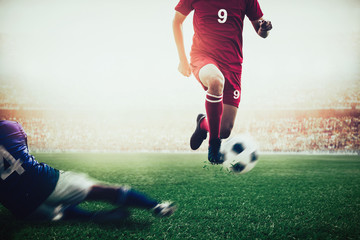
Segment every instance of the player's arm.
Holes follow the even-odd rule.
[[[190,77],[191,73],[190,65],[186,56],[183,37],[183,23],[186,17],[186,16],[177,11],[176,10],[175,15],[173,21],[173,32],[178,53],[180,62],[178,68],[179,72],[185,76]]]
[[[265,19],[261,18],[259,19],[251,22],[254,28],[258,35],[262,37],[262,38],[266,38],[269,34],[269,32],[272,28],[272,26],[271,21],[263,20]]]

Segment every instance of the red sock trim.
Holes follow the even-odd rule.
[[[207,93],[206,97],[205,106],[207,114],[207,115],[209,134],[210,135],[209,140],[211,140],[215,138],[220,138],[220,130],[221,120],[223,112],[223,106],[222,95],[218,96]]]

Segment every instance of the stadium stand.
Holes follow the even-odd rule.
[[[41,106],[31,106],[23,99],[15,101],[17,92],[7,85],[1,85],[0,90],[0,119],[6,119],[20,122],[28,134],[31,151],[44,151],[48,152],[57,151],[94,151],[107,152],[130,151],[190,151],[188,141],[194,127],[193,116],[184,116],[180,119],[176,117],[170,120],[165,118],[143,119],[138,119],[110,117],[103,117],[96,115],[77,114],[63,115],[57,111],[46,109],[41,109]],[[278,109],[265,111],[261,110],[253,110],[242,113],[236,122],[232,135],[246,132],[252,135],[258,143],[261,151],[270,152],[303,152],[360,153],[360,99],[359,90],[356,86],[342,95],[336,95],[329,103],[312,106],[305,110],[303,108],[282,110]],[[206,152],[206,143],[199,149]],[[332,109],[324,106],[332,106]]]

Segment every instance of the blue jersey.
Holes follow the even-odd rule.
[[[5,120],[6,121],[0,121],[0,203],[10,210],[14,215],[20,218],[28,215],[44,202],[54,189],[59,178],[59,171],[43,163],[37,162],[33,156],[29,154],[27,143],[27,135],[19,123]]]

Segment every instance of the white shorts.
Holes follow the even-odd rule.
[[[91,188],[95,183],[95,181],[89,178],[86,174],[67,171],[60,171],[58,181],[54,190],[44,202],[30,215],[29,219],[43,219],[56,221],[62,218],[63,212],[67,207],[81,203],[85,199],[89,192]]]

